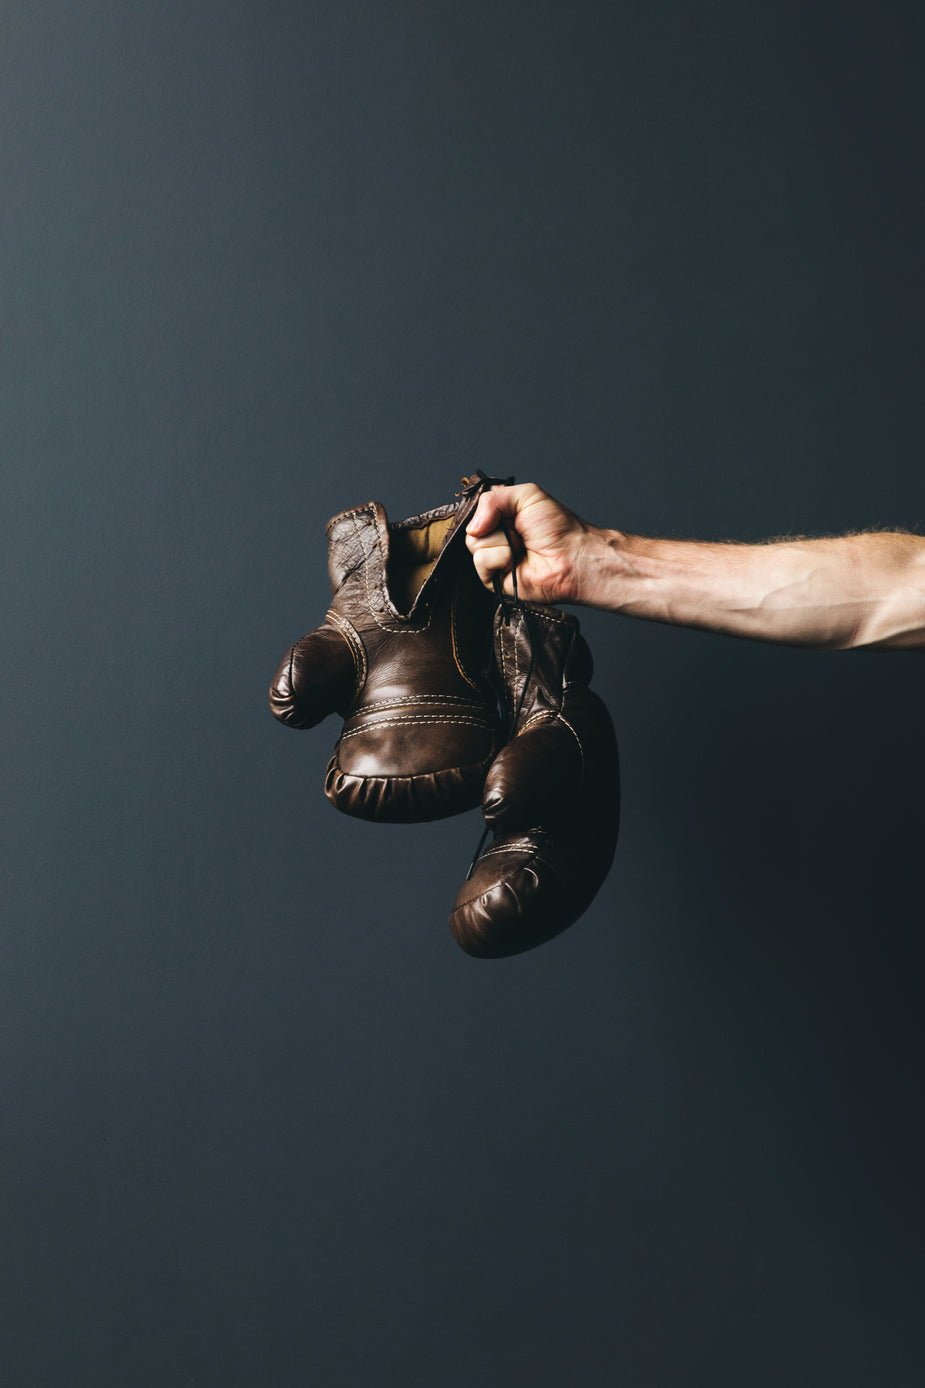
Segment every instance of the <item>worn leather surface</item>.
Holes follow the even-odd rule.
[[[510,612],[507,624],[500,609],[495,618],[494,651],[510,717],[519,709],[510,741],[502,747],[486,776],[482,811],[495,836],[458,893],[449,923],[457,941],[470,955],[492,959],[517,954],[548,941],[574,923],[592,902],[611,868],[619,829],[620,790],[617,742],[609,712],[589,686],[593,666],[590,652],[574,617],[553,608],[524,604]]]
[[[325,777],[325,794],[339,810],[369,820],[410,822],[440,818],[477,806],[498,739],[496,699],[484,673],[490,661],[494,602],[478,580],[462,535],[485,482],[473,477],[450,504],[392,524],[380,502],[373,502],[336,514],[327,525],[329,573],[333,597],[323,624],[294,644],[284,656],[268,692],[271,711],[287,727],[310,728],[335,711],[345,720]],[[396,592],[403,592],[427,570],[420,562],[430,536],[439,547],[429,572],[406,613],[399,610],[390,587],[390,547],[413,556],[413,571],[392,572]],[[395,536],[421,540],[418,544],[397,543]]]

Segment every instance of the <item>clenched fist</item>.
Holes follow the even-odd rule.
[[[483,493],[474,516],[466,528],[466,541],[480,580],[489,588],[495,575],[502,576],[504,593],[513,595],[512,570],[516,564],[519,596],[525,600],[547,604],[584,601],[582,581],[587,560],[586,550],[589,538],[597,534],[594,528],[533,483],[509,486],[499,485]]]

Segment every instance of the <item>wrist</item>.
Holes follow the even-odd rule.
[[[633,537],[617,530],[589,525],[581,541],[574,563],[569,601],[581,605],[614,609],[619,608],[629,579],[633,571],[631,556]]]

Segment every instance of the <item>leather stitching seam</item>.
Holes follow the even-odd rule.
[[[555,715],[558,721],[562,723],[572,734],[577,744],[581,763],[582,775],[584,779],[585,771],[585,761],[583,747],[581,740],[574,726],[560,712]]]
[[[478,687],[465,671],[458,654],[456,631],[456,617],[457,595],[454,591],[451,606],[451,643],[454,662],[460,674],[467,684],[478,692]]]
[[[429,704],[435,702],[447,702],[459,705],[462,709],[482,710],[484,706],[481,702],[458,696],[439,694],[431,695],[405,696],[382,700],[372,701],[354,710],[352,716],[357,716],[376,709],[418,704]]]
[[[392,719],[368,722],[363,727],[342,733],[341,741],[380,729],[403,725],[415,724],[467,726],[477,728],[488,733],[493,731],[487,722],[457,718],[428,718],[421,716],[412,716],[404,719]]]
[[[421,634],[429,628],[433,612],[433,603],[428,612],[427,620],[422,626],[416,627],[408,625],[386,625],[379,619],[370,589],[369,562],[372,553],[366,549],[357,519],[358,514],[369,514],[372,520],[375,538],[375,544],[379,551],[381,573],[379,584],[382,593],[383,609],[387,614],[390,606],[385,584],[385,560],[374,507],[367,506],[349,514],[356,531],[358,542],[364,555],[364,573],[367,601],[372,617],[381,630],[393,634]]]
[[[331,609],[326,615],[332,622],[347,644],[354,662],[356,673],[356,680],[351,702],[357,698],[365,685],[367,674],[367,666],[364,646],[357,632],[349,622]]]

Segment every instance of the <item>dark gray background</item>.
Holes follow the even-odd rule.
[[[326,607],[324,520],[374,496],[396,517],[443,502],[475,466],[539,481],[591,519],[643,533],[735,539],[923,523],[923,26],[921,6],[856,4],[219,3],[40,0],[0,12],[5,625],[2,1101],[4,1380],[17,1388],[608,1385],[642,1388],[923,1383],[922,657],[914,653],[812,653],[582,614],[622,742],[625,818],[616,867],[588,916],[558,942],[511,962],[475,963],[452,944],[445,917],[478,833],[478,816],[407,829],[356,824],[329,809],[320,785],[336,727],[288,733],[265,710],[265,688],[282,652]]]

